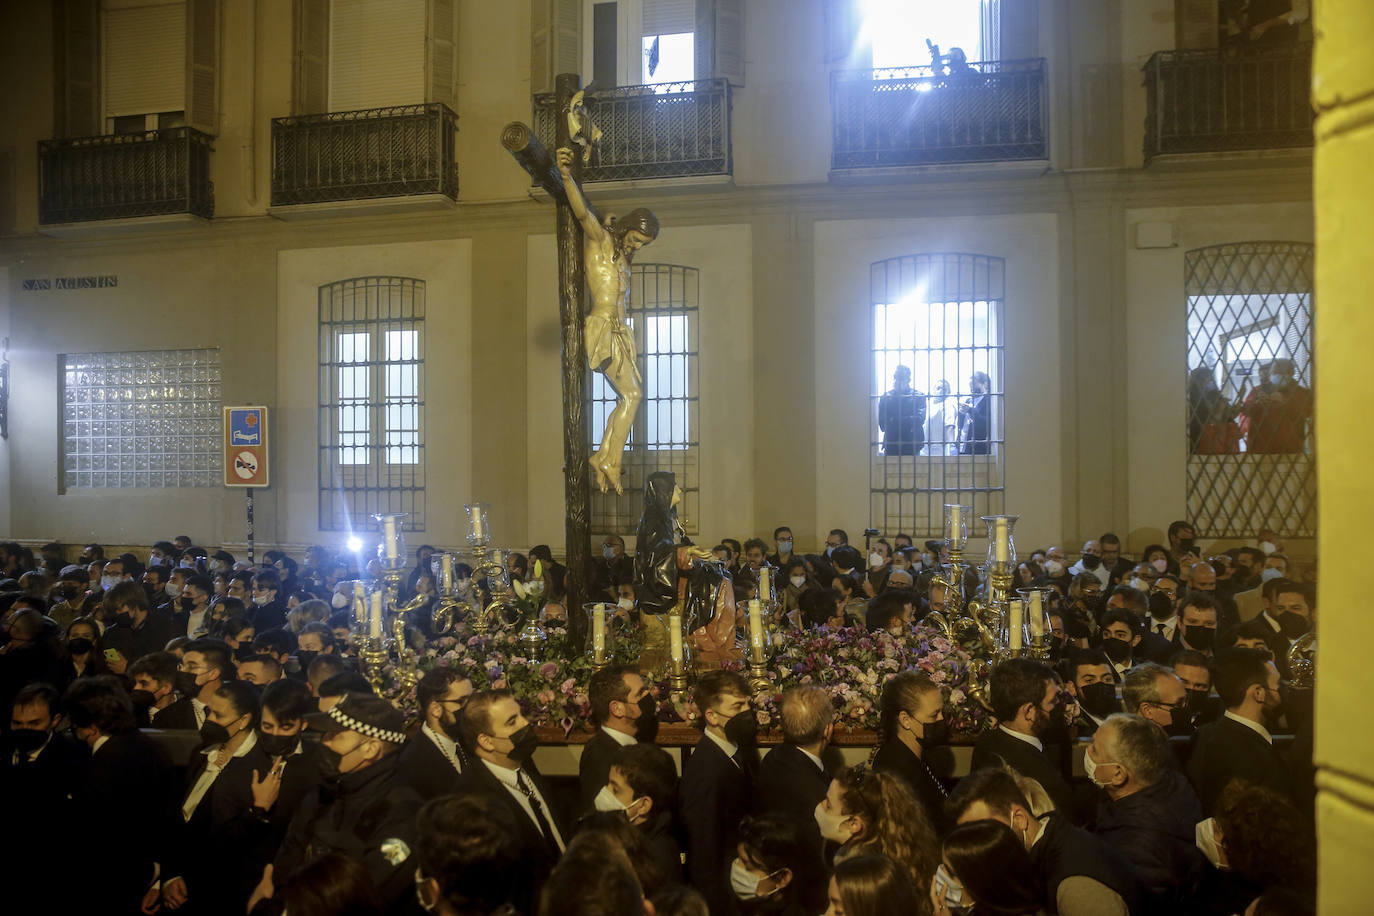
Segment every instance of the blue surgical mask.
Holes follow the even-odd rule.
[[[777,549],[780,554],[791,554],[793,547],[793,542],[790,538],[785,540],[778,540],[776,543]]]
[[[1261,581],[1268,581],[1283,577],[1283,572],[1277,568],[1270,567],[1263,570],[1261,574]]]
[[[972,903],[971,899],[967,897],[963,888],[954,878],[942,863],[937,866],[934,882],[934,888],[935,896],[940,898],[945,907],[956,912],[962,912],[964,908]]]

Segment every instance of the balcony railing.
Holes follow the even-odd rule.
[[[833,146],[832,167],[839,170],[966,163],[1048,159],[1048,113],[1045,61],[1035,60],[977,62],[961,73],[935,73],[930,66],[835,72],[832,76]]]
[[[585,99],[589,113],[602,134],[598,147],[582,177],[585,182],[732,174],[731,119],[730,85],[724,79],[622,87],[589,92]],[[547,148],[552,149],[555,142],[556,114],[555,96],[541,93],[533,98],[534,131]]]
[[[457,201],[458,171],[456,156],[456,115],[441,102],[417,105],[278,118],[272,120],[273,153],[271,206],[440,194]]]
[[[209,176],[211,137],[193,129],[184,127],[137,133],[39,141],[39,223],[44,225],[177,214],[212,218],[214,209],[213,186]]]
[[[1160,154],[1218,152],[1312,147],[1313,114],[1309,98],[1312,54],[1311,44],[1282,47],[1261,47],[1238,52],[1212,50],[1161,51],[1153,54],[1144,67],[1147,107],[1144,153],[1146,161]]]

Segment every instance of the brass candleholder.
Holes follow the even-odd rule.
[[[383,670],[389,659],[389,654],[383,639],[370,637],[360,637],[359,644],[359,659],[363,674],[372,686],[375,694],[381,696],[384,684]]]

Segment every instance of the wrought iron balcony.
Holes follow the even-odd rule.
[[[833,170],[1048,159],[1048,110],[1045,60],[975,62],[963,73],[935,73],[930,66],[835,72],[832,76]]]
[[[1144,67],[1147,107],[1144,152],[1146,161],[1161,154],[1221,152],[1312,147],[1313,112],[1309,101],[1312,48],[1310,44],[1292,46],[1259,47],[1238,52],[1211,49],[1155,52]]]
[[[589,113],[602,133],[597,150],[581,178],[586,182],[721,175],[732,175],[731,98],[729,82],[723,79],[688,82],[619,87],[589,92],[585,98]],[[535,95],[533,102],[534,132],[548,149],[554,149],[556,106],[553,93]]]
[[[211,137],[193,129],[184,127],[137,133],[39,141],[39,223],[45,225],[178,214],[212,218],[214,209],[213,186],[209,176]]]
[[[277,118],[272,120],[272,146],[273,152],[271,206],[439,194],[456,201],[459,186],[456,153],[457,116],[441,102],[416,105]]]

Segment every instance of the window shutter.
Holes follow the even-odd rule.
[[[695,0],[695,74],[697,79],[722,78],[737,86],[744,84],[744,15],[743,0]]]
[[[556,75],[560,73],[581,73],[582,31],[582,0],[533,0],[531,22],[532,30],[531,53],[531,93],[553,92]]]
[[[427,87],[426,100],[445,104],[456,111],[456,67],[457,15],[455,0],[429,0],[426,46]]]
[[[58,55],[56,97],[57,109],[55,123],[57,134],[64,137],[90,136],[103,133],[99,112],[100,36],[99,0],[59,0],[55,5]]]
[[[1001,60],[1019,60],[1039,57],[1038,18],[1038,0],[1019,0],[1001,5],[1001,37],[1000,48]]]
[[[1203,49],[1216,47],[1219,39],[1219,17],[1218,0],[1175,0],[1175,48],[1180,49]]]
[[[219,0],[186,0],[186,60],[185,119],[188,126],[212,135],[217,132],[218,103],[217,72],[219,33]]]
[[[104,61],[104,117],[108,118],[187,109],[187,8],[181,3],[134,6],[106,6],[102,18]]]
[[[847,69],[860,66],[850,58],[859,51],[857,47],[861,34],[862,14],[858,0],[824,0],[825,63]]]
[[[295,0],[294,15],[295,68],[293,92],[293,114],[300,115],[328,112],[328,70],[330,11],[330,0]]]
[[[333,0],[330,16],[329,79],[329,111],[345,111],[422,104],[427,96],[426,59],[425,55],[427,0]]]
[[[641,34],[646,37],[686,33],[695,31],[695,0],[644,0]]]

